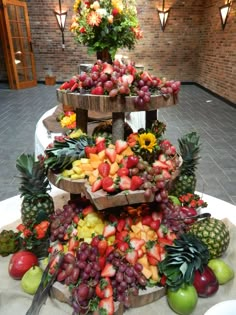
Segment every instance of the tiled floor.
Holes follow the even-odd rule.
[[[166,137],[171,140],[173,144],[177,145],[177,139],[186,133],[195,130],[201,135],[201,158],[198,170],[198,177],[197,190],[206,193],[224,200],[236,205],[236,108],[232,107],[200,88],[194,85],[184,85],[181,90],[179,104],[176,106],[159,110],[159,119],[167,124]],[[1,149],[0,150],[0,201],[18,194],[18,188],[17,171],[15,167],[15,163],[17,156],[24,152],[29,153],[33,153],[34,149],[34,139],[35,127],[38,120],[44,112],[58,104],[56,97],[56,86],[47,86],[39,84],[37,87],[18,91],[8,89],[2,85],[0,87],[0,119],[1,123],[0,138]]]

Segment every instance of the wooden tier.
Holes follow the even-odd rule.
[[[159,300],[160,299],[166,294],[166,289],[163,287],[155,287],[151,288],[147,288],[146,290],[139,290],[139,296],[129,295],[130,307],[131,308],[136,308],[144,306]],[[68,286],[62,284],[58,282],[55,282],[51,289],[51,296],[56,299],[62,302],[69,304],[71,304],[70,293],[68,289]],[[120,315],[124,314],[124,309],[122,304],[118,302],[115,302],[115,311],[114,315]]]
[[[95,192],[91,192],[91,186],[87,182],[87,180],[80,180],[60,179],[60,174],[58,175],[49,170],[47,175],[50,182],[55,186],[63,190],[71,193],[76,195],[81,193],[85,195],[91,202],[95,206],[97,210],[102,210],[119,206],[123,206],[135,204],[139,203],[152,202],[154,201],[154,196],[147,200],[144,196],[144,190],[130,191],[126,191],[118,193],[114,195],[110,195],[101,189]]]
[[[134,97],[125,96],[127,97],[118,96],[114,98],[109,97],[104,95],[100,96],[88,94],[70,93],[57,89],[57,97],[60,102],[66,105],[71,105],[75,109],[79,108],[80,109],[93,111],[102,113],[109,112],[123,112],[150,111],[163,107],[173,106],[173,105],[177,104],[177,96],[173,95],[155,95],[151,96],[151,101],[147,104],[145,108],[138,108],[134,103]]]

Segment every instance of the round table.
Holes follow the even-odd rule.
[[[9,277],[8,272],[8,265],[10,256],[5,257],[0,257],[0,262],[1,266],[0,271],[0,276],[1,280],[0,285],[0,315],[11,315],[16,313],[19,315],[24,315],[30,306],[33,297],[21,291],[20,282]],[[0,230],[4,229],[14,229],[19,222],[20,216],[20,208],[21,200],[19,195],[0,202],[0,215],[1,219],[0,226]],[[204,201],[208,202],[208,207],[203,209],[203,212],[209,212],[216,218],[220,219],[227,218],[236,226],[236,218],[235,214],[236,210],[236,206],[205,194],[198,193]],[[234,280],[223,286],[221,286],[217,294],[209,298],[205,298],[199,299],[197,308],[191,315],[203,315],[205,311],[218,302],[231,299],[235,299],[236,284]],[[164,297],[159,300],[150,304],[137,308],[128,310],[126,315],[141,315],[145,313],[149,315],[155,315],[158,313],[162,315],[175,315],[167,305],[166,298]],[[69,305],[60,302],[50,297],[43,306],[40,312],[40,315],[49,315],[54,314],[61,315],[72,314],[72,310]],[[55,207],[61,207],[66,203],[70,195],[53,186],[51,193],[54,199]],[[236,252],[236,246],[233,242],[233,248],[231,244],[229,259],[227,255],[228,261],[234,269],[235,264],[236,254],[232,257],[232,252]],[[236,234],[233,238],[236,239]]]

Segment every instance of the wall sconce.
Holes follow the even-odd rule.
[[[57,22],[62,34],[62,50],[66,49],[65,48],[64,36],[65,22],[66,24],[67,11],[62,12],[61,4],[61,0],[59,0],[59,12],[55,11],[54,10],[55,17],[56,15]]]
[[[221,20],[222,28],[224,30],[229,14],[231,6],[231,3],[233,3],[229,0],[227,0],[227,3],[219,8]]]
[[[162,30],[163,31],[164,31],[167,21],[169,15],[170,9],[169,10],[165,10],[165,0],[163,0],[162,6],[162,10],[157,10],[158,12],[159,17]]]

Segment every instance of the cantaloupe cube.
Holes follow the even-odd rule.
[[[132,231],[136,234],[138,234],[141,230],[139,229],[141,228],[136,225],[132,225],[131,228]]]
[[[146,232],[148,233],[147,234],[148,240],[153,240],[157,239],[157,235],[155,231],[151,230],[150,230]]]
[[[122,159],[123,159],[123,155],[119,154],[117,154],[116,157],[116,161],[118,164],[121,163]]]
[[[122,157],[126,156],[130,156],[135,154],[134,153],[129,146],[123,151],[122,152],[121,154],[124,156]]]
[[[93,161],[100,161],[100,159],[99,155],[94,153],[90,153],[89,157],[91,158],[89,158],[90,162]]]
[[[148,238],[145,231],[141,231],[140,236],[140,238],[144,240],[146,243],[148,240]]]
[[[117,162],[115,162],[111,164],[110,171],[110,175],[115,175],[119,169],[119,166]]]
[[[100,160],[96,160],[92,161],[90,159],[90,165],[94,168],[92,169],[97,169],[98,167],[101,163],[101,161]]]
[[[115,145],[111,143],[108,145],[108,148],[112,148],[115,149]]]
[[[92,174],[90,174],[88,179],[89,185],[90,183],[91,187],[96,180],[98,178],[96,177]]]
[[[103,150],[99,152],[98,155],[100,160],[103,161],[105,158],[106,157],[105,150]]]
[[[98,169],[96,169],[92,171],[92,173],[95,177],[99,177],[99,173]]]

